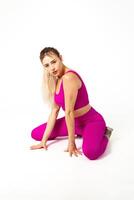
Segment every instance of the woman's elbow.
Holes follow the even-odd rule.
[[[74,110],[65,110],[65,116],[74,116]]]
[[[51,115],[52,116],[53,116],[57,117],[59,112],[59,110],[52,110]]]

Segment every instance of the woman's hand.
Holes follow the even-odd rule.
[[[63,151],[68,152],[69,152],[69,154],[71,157],[74,153],[75,156],[78,156],[78,154],[82,155],[81,151],[78,150],[76,146],[75,142],[69,142],[68,145],[67,149]]]
[[[47,149],[47,147],[46,142],[41,141],[40,143],[36,145],[33,145],[29,148],[32,150],[44,148],[46,151]]]

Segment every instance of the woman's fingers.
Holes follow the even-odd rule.
[[[82,155],[82,152],[81,151],[77,149],[78,154]]]
[[[40,144],[34,145],[33,145],[29,148],[32,150],[43,148],[46,150],[47,150],[47,147],[44,143],[44,146],[41,142]]]
[[[34,145],[29,148],[32,150],[34,150],[40,148],[36,145]]]
[[[71,153],[74,154],[77,158],[79,153],[80,156],[81,155],[83,154],[78,150],[75,150]]]
[[[73,152],[71,151],[69,151],[69,155],[72,157]]]
[[[68,148],[63,151],[65,152],[69,152],[69,154],[72,158],[73,153],[77,158],[79,156],[77,155],[82,155],[82,152],[80,150],[76,149],[72,150],[73,149],[69,150]]]
[[[69,154],[72,158],[73,153],[76,157],[78,157],[77,153],[74,149],[73,151],[69,151]]]
[[[74,151],[74,155],[77,157],[78,157],[77,152],[78,151]]]
[[[43,147],[46,151],[48,149],[46,145],[43,146]]]

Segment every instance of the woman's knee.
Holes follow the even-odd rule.
[[[37,131],[37,128],[34,128],[31,132],[31,137],[36,140],[40,141],[41,138],[39,138],[39,135]]]
[[[92,147],[88,148],[83,148],[83,152],[86,157],[91,160],[96,160],[99,156],[98,157],[99,154],[97,149],[95,148],[90,148]]]
[[[42,124],[39,126],[35,128],[31,131],[31,137],[36,140],[39,141],[42,139],[45,129],[46,125],[46,123]]]

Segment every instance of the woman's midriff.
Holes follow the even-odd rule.
[[[87,105],[74,111],[74,117],[78,117],[83,115],[87,113],[91,108],[90,104],[87,104]]]

